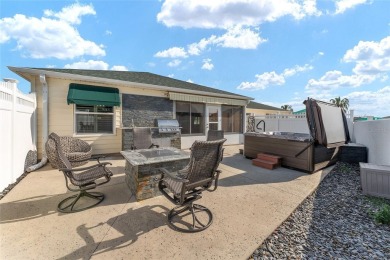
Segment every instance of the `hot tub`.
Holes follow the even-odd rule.
[[[333,164],[337,161],[339,151],[339,147],[327,148],[323,145],[315,144],[309,134],[302,133],[280,132],[268,132],[264,133],[244,133],[244,156],[248,158],[256,158],[258,153],[264,153],[276,155],[282,157],[282,166],[289,167],[305,171],[311,173]]]
[[[341,108],[335,106],[335,105],[309,98],[304,103],[306,107],[307,122],[311,134],[286,132],[265,132],[261,133],[251,132],[244,133],[244,156],[248,158],[256,158],[258,153],[265,153],[275,155],[282,157],[282,166],[295,168],[301,170],[311,173],[333,164],[338,160],[339,148],[350,140],[345,115]]]

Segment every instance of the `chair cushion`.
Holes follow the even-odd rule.
[[[92,152],[92,147],[86,142],[82,140],[72,137],[64,136],[60,138],[60,142],[63,153],[67,157],[69,161],[78,160],[85,160],[91,158]],[[45,147],[47,156],[53,168],[59,168],[59,161],[57,157],[56,151],[55,144],[53,140],[49,139],[46,143]],[[84,161],[80,162],[70,162],[73,167],[81,166],[87,163],[89,161]]]
[[[71,179],[72,184],[73,184],[77,186],[81,186],[89,183],[93,183],[96,179],[103,177],[108,177],[109,174],[104,170],[104,167],[98,167],[90,169],[89,169],[80,173],[73,173],[73,179]]]

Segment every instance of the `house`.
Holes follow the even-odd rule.
[[[252,101],[250,101],[246,108],[246,113],[249,114],[256,116],[262,115],[279,114],[291,114],[291,111],[284,110],[280,108],[278,108],[271,106],[259,103]]]
[[[251,98],[221,90],[145,72],[69,69],[7,67],[12,71],[31,83],[31,92],[36,92],[37,106],[33,122],[37,130],[36,145],[38,153],[38,158],[42,158],[43,149],[49,133],[54,132],[60,135],[76,137],[86,141],[92,145],[94,154],[118,153],[122,150],[130,149],[132,142],[132,127],[151,127],[153,131],[153,138],[161,145],[173,146],[184,149],[189,148],[195,140],[205,140],[207,131],[211,129],[223,129],[227,140],[226,144],[236,144],[243,143],[243,134],[245,127],[245,109]],[[177,119],[181,128],[181,134],[173,133],[160,133],[156,127],[156,119]]]

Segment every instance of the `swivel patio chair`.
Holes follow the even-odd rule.
[[[65,178],[67,189],[79,193],[66,198],[59,203],[57,208],[59,212],[70,213],[81,211],[92,207],[98,204],[104,200],[104,194],[97,192],[88,192],[88,191],[108,182],[113,174],[106,166],[112,164],[108,162],[102,163],[98,163],[94,165],[80,168],[73,168],[67,157],[65,155],[61,146],[61,139],[56,133],[51,133],[48,138],[53,141],[55,151],[56,159],[58,163],[59,171],[63,172]],[[92,199],[92,203],[88,202],[78,203],[83,205],[79,206],[76,204],[85,198]],[[97,181],[102,178],[105,178],[101,181]]]
[[[157,147],[158,149],[159,146],[152,143],[152,133],[150,128],[146,127],[135,127],[137,128],[133,128],[133,144],[131,148],[132,150],[141,149],[149,149],[155,147]]]
[[[222,130],[209,130],[207,136],[207,141],[213,141],[217,140],[224,139],[224,131]]]
[[[214,141],[195,141],[191,148],[191,152],[190,161],[185,168],[176,172],[170,172],[161,167],[162,177],[159,183],[159,189],[164,196],[177,206],[168,212],[168,222],[169,226],[176,230],[183,232],[198,232],[206,229],[212,224],[213,216],[209,209],[194,202],[202,198],[202,192],[206,190],[211,191],[215,191],[218,186],[218,181],[221,171],[217,169],[223,157],[223,143],[227,140],[225,139]],[[192,216],[192,224],[184,220],[190,215]],[[211,188],[214,182],[214,186],[211,190]]]
[[[70,162],[72,167],[80,166],[86,164],[92,156],[92,147],[86,142],[77,138],[72,137],[68,136],[60,136],[59,139],[59,145],[58,145],[61,149],[64,155]],[[53,168],[59,168],[59,160],[55,150],[57,146],[55,144],[54,140],[49,138],[45,145],[46,153],[50,163]]]

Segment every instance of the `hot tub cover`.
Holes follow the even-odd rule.
[[[304,101],[306,108],[306,112],[308,124],[310,131],[310,133],[316,143],[321,144],[329,148],[338,146],[349,142],[350,140],[349,132],[345,114],[341,108],[329,103],[324,102],[309,98]]]

